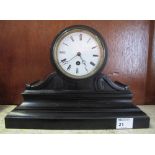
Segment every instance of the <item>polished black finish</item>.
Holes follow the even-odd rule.
[[[88,78],[79,80],[71,79],[66,77],[56,68],[56,69],[57,73],[53,73],[49,75],[46,79],[39,81],[26,85],[26,90],[22,93],[24,100],[21,105],[17,107],[11,112],[6,116],[5,121],[6,128],[48,129],[116,129],[116,122],[117,118],[133,118],[133,128],[148,128],[149,124],[150,118],[136,106],[132,102],[132,94],[127,85],[125,85],[119,82],[114,82],[109,79],[106,75],[100,73],[100,71],[94,75]],[[57,66],[53,60],[53,48],[56,41],[62,33],[77,28],[87,29],[99,37],[102,41],[102,45],[106,47],[106,45],[103,38],[97,31],[92,28],[85,26],[72,26],[60,32],[56,37],[52,44],[51,49],[51,61],[55,67]],[[101,69],[103,69],[107,59],[107,48],[106,48],[105,55],[105,60]],[[93,65],[96,65],[92,62],[89,62]],[[63,58],[62,62],[66,62]],[[80,65],[78,61],[76,65]],[[67,67],[70,69],[71,65]],[[82,36],[79,37],[82,39]],[[80,56],[80,53],[77,54]],[[94,55],[95,57],[98,55]]]
[[[6,127],[9,128],[22,128],[43,129],[115,129],[116,127],[116,118],[121,117],[130,117],[134,118],[134,121],[133,128],[144,128],[149,127],[149,117],[145,117],[147,116],[139,109],[135,107],[131,108],[125,109],[122,108],[118,109],[109,108],[105,109],[98,108],[100,109],[71,109],[65,110],[59,109],[40,109],[42,110],[37,109],[33,110],[33,108],[28,110],[29,109],[17,109],[10,114],[10,115],[6,117]]]
[[[24,101],[21,105],[16,108],[5,118],[6,128],[11,128],[44,129],[116,129],[116,118],[134,118],[133,128],[145,128],[149,127],[149,117],[143,112],[139,108],[132,104],[132,94],[126,85],[116,82],[112,82],[107,76],[100,74],[93,78],[85,81],[72,83],[65,81],[55,73],[48,76],[45,80],[36,82],[29,85],[27,85],[26,89],[23,94]]]

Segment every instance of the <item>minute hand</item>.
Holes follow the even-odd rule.
[[[70,59],[71,60],[66,61],[66,63],[62,64],[64,65],[68,64],[68,61],[69,62],[76,57],[77,57],[77,53],[75,56]]]

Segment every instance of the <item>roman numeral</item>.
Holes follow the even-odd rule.
[[[87,42],[88,44],[91,39],[90,37]]]
[[[94,49],[98,46],[94,46],[94,47],[91,48]]]
[[[91,65],[94,66],[95,66],[95,63],[94,62],[90,62]]]
[[[72,36],[70,38],[74,43],[74,40]]]
[[[97,57],[99,56],[94,54],[93,57]]]
[[[64,51],[59,51],[59,53],[63,54],[67,53]]]
[[[76,74],[79,72],[78,68],[76,68]]]
[[[66,61],[66,57],[65,59],[62,59],[61,62],[65,62]]]
[[[63,44],[67,46],[69,45],[65,43],[64,43]]]
[[[79,35],[80,41],[82,41],[82,34]]]
[[[70,64],[67,69],[68,70],[70,70],[71,66]]]

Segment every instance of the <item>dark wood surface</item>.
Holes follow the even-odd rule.
[[[149,43],[148,56],[147,71],[147,77],[146,82],[147,84],[145,92],[146,93],[145,95],[146,99],[145,97],[145,103],[147,104],[154,103],[155,105],[154,101],[155,103],[155,21],[151,21],[150,24],[150,30]]]
[[[109,58],[106,66],[103,72],[108,75],[114,80],[118,80],[129,85],[134,95],[134,100],[135,104],[155,103],[155,81],[154,83],[155,75],[155,64],[154,66],[155,59],[155,49],[154,42],[155,38],[153,33],[155,28],[154,25],[154,21],[85,21],[0,21],[0,91],[0,104],[18,104],[21,102],[22,98],[20,94],[25,88],[25,83],[30,83],[36,80],[44,78],[45,76],[54,71],[54,69],[51,65],[50,60],[50,53],[49,49],[52,41],[56,34],[61,30],[68,26],[78,24],[82,24],[90,26],[94,28],[102,34],[107,44],[109,53]]]

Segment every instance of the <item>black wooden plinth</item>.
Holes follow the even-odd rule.
[[[27,107],[21,106],[12,111],[5,119],[6,121],[6,128],[12,128],[33,129],[115,129],[116,127],[116,119],[119,118],[132,118],[134,119],[133,128],[148,128],[149,126],[149,117],[138,108],[136,106],[122,107],[122,108],[118,106],[115,107],[111,105],[107,105],[107,107],[99,108],[84,108],[86,107],[73,108],[69,107],[65,109],[66,108],[57,108],[57,109],[46,107]],[[46,104],[46,102],[42,102],[41,104]],[[74,103],[77,104],[79,103]]]
[[[16,108],[6,116],[5,121],[6,128],[36,129],[116,129],[116,122],[117,118],[133,118],[133,128],[148,128],[150,120],[148,116],[132,103],[132,94],[126,85],[119,83],[114,83],[107,78],[103,74],[95,83],[91,83],[93,80],[88,84],[79,86],[79,84],[77,88],[77,83],[75,86],[71,85],[64,85],[57,75],[51,74],[45,81],[41,81],[27,86],[26,90],[24,91],[23,96],[24,100],[22,104]],[[83,89],[78,89],[78,87],[86,87]],[[90,88],[86,88],[87,85]],[[57,79],[52,79],[55,77]],[[66,89],[62,89],[65,87]]]

